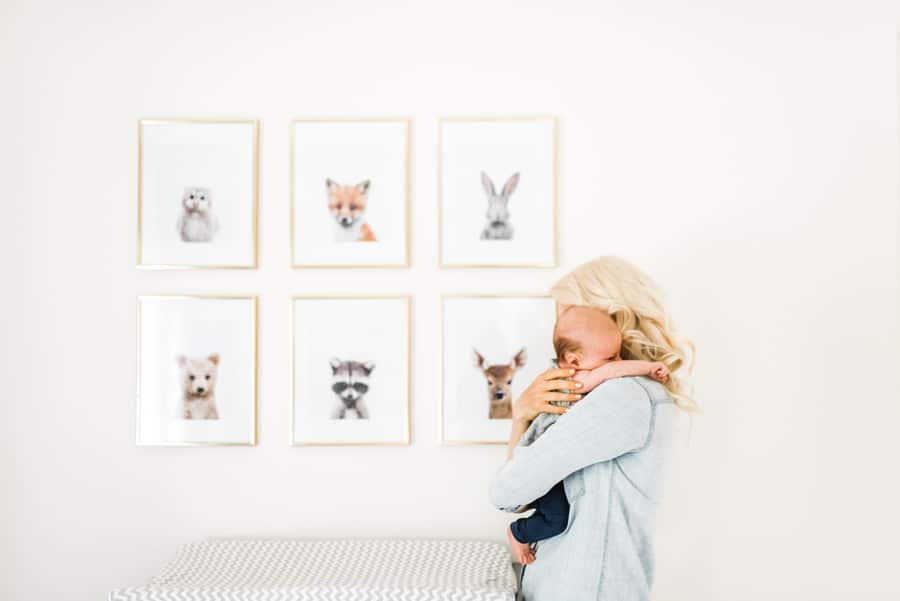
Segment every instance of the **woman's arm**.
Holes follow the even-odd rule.
[[[513,511],[545,494],[555,484],[570,474],[591,464],[609,460],[640,448],[645,444],[649,432],[652,410],[651,402],[644,388],[629,377],[606,381],[576,404],[539,438],[531,446],[514,446],[512,456],[496,472],[490,486],[490,501],[501,510]]]
[[[539,374],[533,381],[520,395],[513,405],[512,412],[512,424],[507,457],[512,458],[514,449],[534,418],[540,413],[564,413],[567,409],[550,403],[550,401],[568,401],[573,402],[581,400],[582,396],[578,391],[584,386],[579,382],[561,379],[575,374],[575,370],[568,368],[553,368]]]
[[[523,420],[512,419],[512,424],[510,437],[508,445],[508,449],[507,458],[510,459],[513,457],[514,450],[525,431],[529,428],[530,422]]]

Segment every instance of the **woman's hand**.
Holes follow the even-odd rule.
[[[512,421],[526,424],[533,420],[539,413],[550,413],[561,414],[566,412],[567,408],[551,404],[550,401],[579,401],[583,395],[573,392],[582,389],[582,383],[576,381],[559,379],[575,375],[575,370],[566,368],[554,368],[539,374],[531,384],[524,390],[513,404],[512,409]],[[558,392],[564,389],[571,392]]]

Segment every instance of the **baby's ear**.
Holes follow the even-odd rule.
[[[563,354],[563,360],[566,364],[571,366],[576,369],[580,368],[580,356],[576,352],[570,351],[565,351]]]
[[[215,365],[219,365],[220,357],[218,353],[213,353],[208,356],[208,360]]]

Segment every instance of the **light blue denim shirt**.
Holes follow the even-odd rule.
[[[671,443],[675,407],[664,386],[647,377],[628,377],[608,380],[586,395],[530,445],[521,439],[510,458],[496,471],[490,486],[490,502],[503,511],[516,511],[544,494],[561,479],[571,506],[568,526],[562,534],[536,543],[536,561],[523,569],[521,591],[523,601],[648,601],[654,575],[653,535],[655,515],[660,496]]]

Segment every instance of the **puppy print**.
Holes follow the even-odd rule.
[[[481,181],[483,189],[487,196],[488,204],[486,215],[487,221],[479,237],[483,240],[512,240],[514,231],[510,219],[510,214],[508,208],[509,199],[517,187],[519,180],[519,172],[515,173],[506,181],[500,194],[497,194],[493,183],[486,173],[481,172]]]
[[[370,414],[366,404],[364,398],[369,389],[369,378],[375,366],[372,362],[343,361],[337,358],[331,358],[330,363],[332,371],[332,390],[335,395],[335,400],[331,415],[332,419],[346,419],[351,416],[361,419],[369,419]]]
[[[218,367],[220,362],[220,356],[214,353],[206,357],[190,358],[180,354],[176,359],[178,365],[181,369],[180,377],[183,399],[183,419],[196,420],[219,419],[216,405],[215,394]]]
[[[177,221],[177,231],[182,241],[187,242],[211,242],[218,231],[219,226],[217,217],[212,213],[212,200],[209,188],[186,187],[182,199],[182,211]]]
[[[370,187],[370,180],[366,180],[358,184],[350,186],[343,186],[330,179],[326,179],[326,187],[328,203],[328,208],[335,221],[334,230],[334,240],[338,242],[368,241],[377,241],[374,233],[366,221],[365,216],[368,200],[368,194]]]
[[[517,370],[524,366],[526,361],[526,349],[522,348],[519,352],[515,354],[510,362],[503,364],[485,365],[485,359],[478,351],[473,349],[475,366],[482,371],[488,386],[488,419],[508,419],[512,417],[511,404],[512,399],[511,386],[513,377]]]

